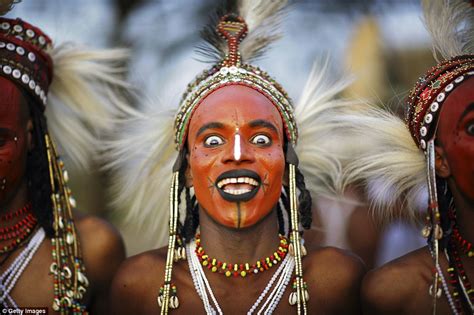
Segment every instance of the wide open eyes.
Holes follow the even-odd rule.
[[[466,129],[466,133],[471,136],[474,136],[474,121],[471,121],[467,124]]]
[[[255,144],[259,146],[267,146],[271,144],[271,139],[267,136],[263,134],[258,134],[251,139],[251,143]]]
[[[218,146],[224,143],[224,140],[220,137],[215,135],[211,135],[206,138],[205,139],[204,143],[206,147],[213,147]]]
[[[253,144],[260,146],[267,146],[271,144],[272,142],[270,138],[266,135],[262,134],[259,134],[251,138],[250,142]],[[225,142],[220,136],[214,135],[212,135],[205,138],[204,143],[206,147],[215,147],[221,145]]]

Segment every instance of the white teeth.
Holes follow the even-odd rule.
[[[220,188],[224,187],[225,185],[232,184],[240,184],[245,183],[256,187],[259,185],[257,181],[254,179],[247,177],[240,177],[236,178],[227,178],[222,180],[217,183],[217,187]]]
[[[251,191],[252,190],[246,189],[233,190],[231,189],[224,189],[225,192],[233,195],[239,195],[247,193]]]

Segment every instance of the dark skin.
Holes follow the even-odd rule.
[[[89,311],[93,314],[108,314],[106,299],[108,295],[112,278],[119,265],[125,258],[125,252],[122,240],[115,228],[105,221],[96,217],[77,213],[75,217],[75,225],[78,233],[87,276],[90,284],[85,299]],[[49,314],[59,314],[52,310],[51,306],[53,301],[53,278],[49,273],[50,266],[53,261],[51,250],[52,246],[50,238],[45,238],[27,267],[24,271],[10,294],[19,306],[49,307]],[[25,141],[24,150],[20,150],[20,161],[24,160],[28,151],[35,145],[32,141],[33,124],[30,118],[25,99],[21,99],[21,103],[9,108],[10,121],[6,125],[16,124],[22,132],[18,133],[18,137],[24,137]],[[11,195],[0,203],[0,210],[2,215],[22,207],[28,202],[28,186],[24,168],[21,172],[20,184],[13,188]],[[22,250],[23,246],[13,252],[0,267],[0,272],[5,271]],[[0,246],[7,245],[3,240]],[[7,255],[2,255],[0,259],[4,259]],[[1,222],[2,227],[7,223]],[[14,223],[7,222],[8,226]]]
[[[234,213],[236,204],[219,200],[219,195],[207,194],[203,184],[201,199],[198,194],[198,202],[214,198],[220,205],[211,211],[200,206],[200,223],[201,245],[210,256],[226,262],[254,262],[273,253],[279,245],[278,222],[275,207],[280,193],[284,170],[284,157],[282,149],[283,134],[281,119],[273,104],[252,89],[232,86],[222,93],[214,92],[206,104],[202,103],[191,118],[188,140],[190,175],[189,182],[193,181],[195,190],[197,183],[203,183],[226,170],[243,168],[263,172],[271,165],[274,169],[280,166],[278,158],[283,166],[280,178],[269,176],[266,197],[270,195],[273,188],[277,193],[277,200],[268,205],[269,198],[261,198],[257,195],[245,205],[248,216],[245,227],[233,226],[224,214],[228,211]],[[307,241],[308,255],[303,258],[304,279],[307,283],[310,296],[308,303],[308,313],[329,314],[360,314],[359,294],[360,282],[365,271],[361,260],[347,252],[333,248],[322,248]],[[160,309],[157,303],[158,290],[163,283],[167,249],[163,248],[131,257],[122,265],[114,280],[111,296],[113,314],[157,314]],[[226,314],[245,314],[255,302],[277,268],[272,268],[267,271],[243,278],[226,278],[223,274],[212,273],[208,268],[204,271],[222,311]],[[177,287],[180,307],[170,313],[183,314],[204,314],[204,308],[193,284],[187,260],[174,263],[172,281]],[[292,289],[289,285],[276,309],[276,314],[291,314],[296,312],[296,306],[291,306],[288,302]],[[261,135],[266,135],[270,141],[263,146],[253,139]],[[235,144],[235,134],[240,134],[241,144]],[[209,126],[209,119],[215,128],[207,128],[204,133],[202,126]],[[265,121],[270,123],[251,124],[252,121]],[[195,156],[202,156],[199,160],[193,161]],[[268,151],[275,154],[268,158]],[[276,181],[280,184],[272,186]],[[217,202],[207,202],[212,205]]]
[[[472,197],[473,173],[469,169],[472,165],[472,159],[474,151],[474,112],[469,105],[474,99],[474,78],[470,78],[450,94],[446,100],[441,113],[437,134],[436,159],[436,172],[438,176],[446,180],[453,197],[456,208],[457,222],[460,233],[467,241],[474,242],[474,201]],[[434,266],[433,261],[427,247],[423,247],[368,273],[363,282],[362,289],[362,301],[365,314],[432,314],[432,304],[433,299],[428,293],[428,289],[432,282],[433,277],[432,270]],[[474,277],[474,260],[462,254],[461,259],[467,275],[472,284]],[[450,314],[451,312],[446,298],[444,294],[437,301],[437,314]],[[446,272],[448,265],[444,255],[440,253],[440,265],[448,282],[449,278]],[[459,169],[463,161],[458,159],[461,155],[464,159],[464,168]],[[470,313],[464,305],[466,314]]]
[[[358,296],[360,282],[365,271],[360,259],[346,251],[329,247],[320,247],[307,244],[308,254],[303,260],[304,277],[310,294],[308,305],[308,313],[327,314],[361,314]],[[157,302],[158,291],[164,280],[164,268],[166,260],[166,247],[130,257],[122,265],[114,280],[111,296],[112,314],[156,314],[160,311]],[[202,235],[202,243],[208,252],[227,252],[228,261],[255,261],[263,256],[261,252],[272,253],[279,241],[270,236],[277,235],[277,219],[274,211],[257,225],[239,234],[238,239],[232,230],[224,229],[202,212],[201,226],[206,226],[206,240]],[[220,274],[214,274],[205,268],[206,275],[224,314],[245,314],[253,304],[271,277],[273,272],[267,272],[247,278],[226,278]],[[173,283],[177,285],[180,304],[178,309],[171,311],[176,314],[205,314],[202,302],[196,292],[190,274],[187,261],[180,260],[173,268]],[[289,305],[288,300],[291,289],[288,287],[276,310],[275,314],[291,314],[296,312],[296,307]],[[241,244],[257,244],[252,248]],[[216,242],[205,241],[211,239]]]

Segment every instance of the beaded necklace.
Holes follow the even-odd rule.
[[[259,309],[257,314],[272,314],[282,297],[291,278],[295,265],[295,258],[291,255],[287,254],[260,295],[247,313],[247,315],[254,314]],[[215,297],[211,287],[196,253],[196,243],[190,242],[186,247],[189,267],[195,288],[203,303],[207,314],[217,314],[222,315],[223,313]]]
[[[15,259],[11,265],[0,275],[0,289],[1,287],[0,296],[0,305],[6,308],[11,308],[15,309],[19,307],[10,295],[10,294],[19,278],[22,274],[25,269],[28,265],[41,244],[45,237],[45,232],[41,227],[34,235],[30,240],[27,245]]]
[[[238,264],[234,263],[227,263],[208,256],[201,245],[200,234],[197,234],[195,240],[196,245],[195,252],[201,265],[208,268],[211,272],[225,275],[227,277],[233,276],[238,278],[239,274],[243,278],[248,275],[257,274],[265,271],[276,265],[284,259],[288,252],[288,240],[283,236],[279,234],[280,241],[278,249],[270,256],[257,261],[253,264],[245,263]]]
[[[452,233],[450,234],[447,246],[444,251],[448,264],[447,273],[449,277],[449,283],[445,278],[439,265],[436,266],[437,271],[440,276],[440,280],[442,284],[443,290],[448,300],[451,310],[453,314],[463,314],[463,299],[471,311],[469,312],[474,314],[474,291],[468,278],[466,273],[459,253],[459,249],[469,257],[473,256],[471,253],[472,244],[468,241],[464,239],[460,233],[457,225],[455,209],[453,204],[451,203],[448,212],[448,216],[451,222],[451,229]],[[452,294],[450,291],[447,283],[451,284],[452,290]],[[441,292],[437,292],[437,297],[441,297]]]
[[[449,266],[447,270],[453,290],[453,296],[455,305],[458,313],[462,314],[462,300],[464,299],[469,306],[472,312],[474,312],[474,289],[473,289],[466,273],[460,256],[458,251],[457,244],[457,237],[452,233],[448,246],[449,259]]]
[[[0,227],[0,241],[9,241],[8,244],[0,248],[0,255],[3,254],[9,253],[16,249],[22,242],[30,236],[35,227],[37,223],[37,219],[31,211],[31,204],[29,203],[23,207],[13,212],[8,213],[0,217],[0,221],[8,222],[23,215],[25,216],[22,219],[14,224],[10,225],[11,226]]]

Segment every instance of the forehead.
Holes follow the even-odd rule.
[[[0,91],[1,89],[0,98],[0,123],[5,124],[14,123],[20,121],[22,116],[23,103],[23,97],[20,91],[16,85],[5,79],[0,77]]]
[[[229,85],[221,88],[213,92],[204,99],[194,112],[190,122],[190,130],[211,121],[241,125],[243,125],[251,121],[259,119],[267,120],[275,124],[277,128],[282,128],[283,124],[279,111],[276,107],[266,96],[255,90],[249,87],[241,85]]]
[[[449,95],[446,99],[441,111],[440,116],[440,124],[444,124],[446,120],[459,119],[461,115],[463,115],[470,104],[474,103],[474,77],[471,77],[461,84],[453,91]]]

